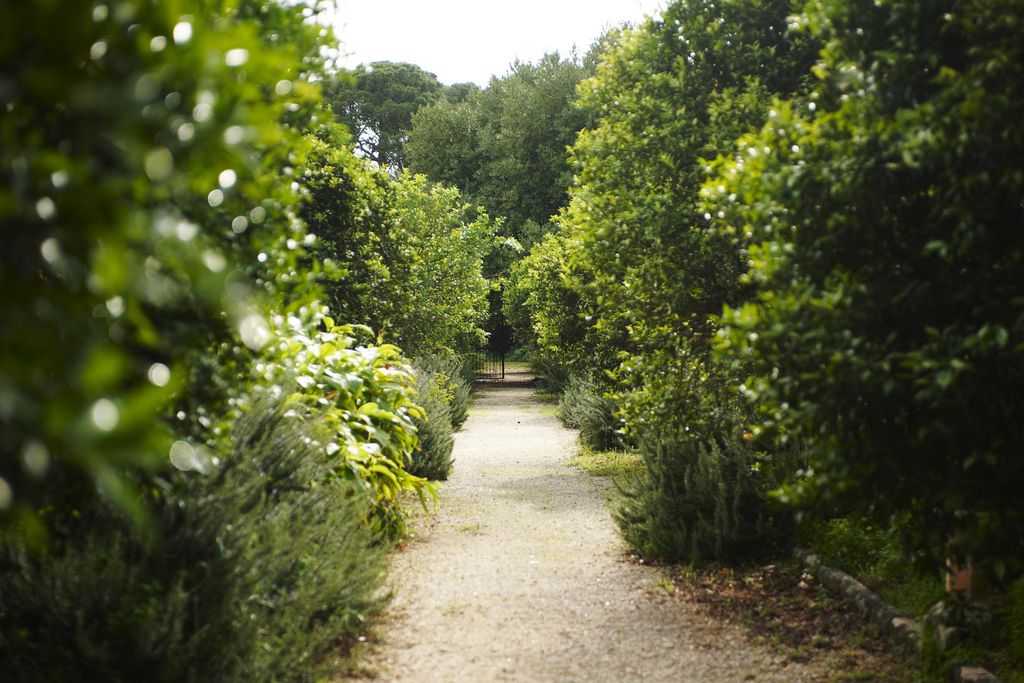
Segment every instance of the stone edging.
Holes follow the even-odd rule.
[[[797,548],[794,553],[809,573],[829,589],[840,594],[876,623],[886,633],[891,634],[899,643],[916,650],[920,649],[921,642],[920,629],[917,623],[888,604],[855,578],[837,569],[824,565],[814,553],[808,550]],[[984,668],[971,666],[955,667],[951,674],[951,680],[955,683],[998,683],[999,679]]]
[[[873,592],[856,579],[846,573],[823,564],[813,552],[803,549],[796,549],[795,555],[815,578],[828,588],[839,593],[876,623],[886,633],[890,634],[900,643],[916,650],[920,648],[920,631],[916,622],[889,605]]]

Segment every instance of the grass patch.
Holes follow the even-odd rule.
[[[583,444],[578,454],[568,463],[572,466],[581,468],[589,474],[595,476],[614,477],[641,471],[643,467],[643,462],[639,453],[631,451],[609,451],[597,450]]]
[[[557,417],[559,412],[558,406],[556,404],[548,403],[544,403],[544,404],[532,406],[528,406],[527,409],[530,412],[537,413],[544,416]]]

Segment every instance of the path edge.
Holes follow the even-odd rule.
[[[921,651],[921,627],[917,622],[890,605],[854,577],[838,569],[823,564],[813,551],[796,547],[794,554],[808,572],[829,589],[839,594],[848,602],[852,604],[879,626],[882,631],[893,636],[900,644],[918,651]],[[951,670],[950,679],[953,683],[999,683],[1000,679],[986,669],[976,666],[956,666]]]

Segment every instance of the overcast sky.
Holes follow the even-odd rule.
[[[605,28],[627,21],[635,22],[663,6],[660,0],[337,0],[338,8],[334,24],[345,58],[341,63],[348,67],[367,62],[388,60],[413,63],[436,75],[445,84],[472,81],[485,86],[492,75],[504,75],[514,60],[535,61],[546,52],[557,51],[567,57],[575,44],[582,55]]]

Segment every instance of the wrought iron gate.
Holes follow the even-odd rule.
[[[505,353],[487,349],[483,349],[475,354],[476,372],[477,381],[503,381],[505,378]]]

